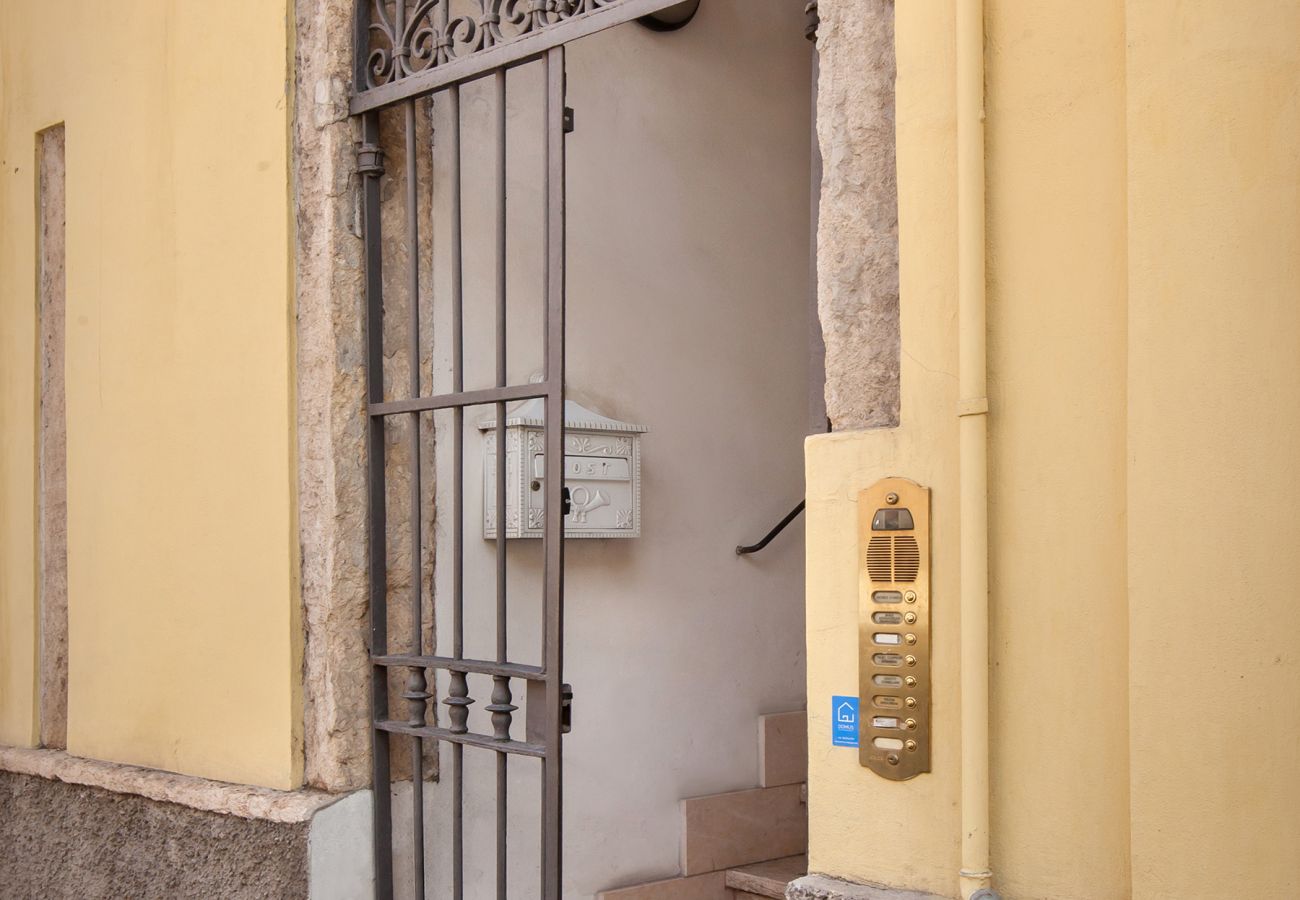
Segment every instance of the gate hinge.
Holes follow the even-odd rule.
[[[357,157],[359,174],[364,176],[377,177],[384,174],[383,149],[377,145],[363,142],[358,149]]]
[[[570,684],[563,684],[561,688],[561,733],[566,734],[572,730],[572,715],[573,689]]]
[[[564,486],[561,492],[561,508],[562,518],[567,518],[572,512],[572,498],[569,486]]]
[[[575,131],[575,113],[573,108],[565,107],[563,114],[563,130],[566,135]]]

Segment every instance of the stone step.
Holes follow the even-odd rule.
[[[726,874],[721,871],[697,876],[672,878],[601,892],[596,895],[596,900],[727,900]]]
[[[682,875],[690,876],[807,853],[807,809],[803,784],[779,786],[691,798],[682,801]]]
[[[728,870],[726,874],[726,886],[740,898],[756,897],[783,900],[787,886],[793,881],[807,874],[807,856],[798,855]]]
[[[759,720],[760,787],[773,787],[806,782],[808,766],[807,716],[804,710],[764,715]]]
[[[784,884],[805,873],[807,842],[807,720],[805,710],[763,715],[759,720],[760,788],[691,798],[681,801],[682,821],[681,876],[600,892],[596,900],[764,900],[783,897]]]
[[[783,900],[788,883],[805,875],[807,870],[807,856],[799,855],[697,876],[671,878],[597,893],[597,900]]]

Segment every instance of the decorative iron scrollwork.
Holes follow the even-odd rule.
[[[456,6],[470,8],[471,12],[451,15],[452,0],[367,0],[370,6],[369,41],[366,59],[366,89],[378,87],[549,28],[569,20],[622,4],[627,0],[472,0]]]

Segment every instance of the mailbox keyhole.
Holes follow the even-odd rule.
[[[572,508],[572,500],[570,488],[566,486],[562,488],[561,501],[562,516],[567,517],[571,514]],[[530,487],[533,492],[538,492],[541,488],[541,481],[535,479],[530,482]]]

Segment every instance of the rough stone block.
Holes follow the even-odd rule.
[[[728,870],[726,874],[727,887],[742,896],[754,896],[779,900],[784,897],[788,885],[807,873],[807,857],[800,855]]]
[[[786,893],[786,900],[945,900],[945,898],[928,893],[887,887],[883,886],[854,883],[815,874],[803,877],[790,884]]]
[[[898,425],[900,410],[900,365],[898,200],[895,134],[894,0],[858,0],[850,3],[821,3],[817,50],[821,61],[816,123],[824,169],[818,227],[818,306],[825,346],[827,412],[835,430]]]

